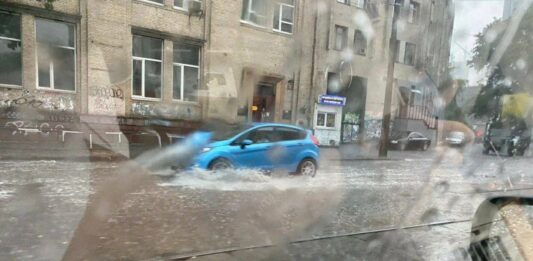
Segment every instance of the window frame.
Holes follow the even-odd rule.
[[[163,3],[159,3],[152,0],[137,0],[137,1],[146,3],[151,4],[152,4],[160,6],[165,6],[165,5],[164,2],[165,4],[164,0],[163,1]]]
[[[329,111],[321,111],[319,110],[316,115],[315,120],[316,120],[315,124],[318,129],[335,129],[336,125],[337,117],[337,113]],[[334,124],[332,127],[328,127],[327,125],[328,119],[330,114],[335,116],[334,120]],[[324,124],[322,125],[318,125],[318,115],[320,114],[324,114]]]
[[[333,49],[337,51],[343,51],[347,48],[348,36],[348,27],[336,24],[335,25],[335,32],[334,47]],[[342,45],[340,49],[338,48],[337,47],[338,36],[337,31],[338,28],[342,28],[343,30],[342,42],[341,45]]]
[[[416,63],[416,44],[409,42],[406,41],[405,43],[403,59],[402,63],[409,66],[414,66]],[[413,49],[412,58],[412,63],[407,63],[407,53],[408,48],[406,48],[410,45],[414,47]]]
[[[274,7],[274,16],[277,11],[279,16],[277,23],[278,22],[278,29],[273,28],[273,31],[280,33],[291,35],[294,33],[295,23],[294,21],[295,17],[295,4],[291,5],[285,3],[279,2],[275,3],[275,6],[278,7],[279,4],[279,10],[275,10],[278,9]],[[292,9],[292,14],[293,20],[291,23],[283,21],[283,8],[284,6]],[[286,32],[282,30],[282,24],[287,24],[291,25],[291,32]]]
[[[77,43],[78,39],[77,34],[77,24],[60,20],[56,20],[40,17],[35,17],[34,21],[34,25],[35,31],[34,31],[36,47],[35,45],[36,76],[36,89],[40,90],[44,90],[56,92],[73,93],[77,93],[77,81],[78,77],[77,72],[77,65],[78,57]],[[54,71],[53,62],[51,61],[49,65],[49,75],[50,87],[46,87],[40,86],[39,81],[39,47],[39,43],[37,39],[37,21],[38,19],[51,21],[55,22],[68,24],[72,26],[74,30],[73,35],[74,38],[73,43],[74,47],[54,45],[55,47],[72,50],[74,51],[74,90],[70,90],[56,89],[54,81]]]
[[[350,5],[350,0],[337,0],[336,2],[341,4]]]
[[[184,3],[188,0],[181,0],[183,1],[183,5],[182,7],[175,5],[175,0],[173,0],[173,4],[172,5],[174,9],[185,11],[188,11],[186,7],[186,3]]]
[[[409,10],[407,19],[408,23],[413,24],[418,24],[419,20],[421,4],[418,2],[414,1],[410,1],[409,6]],[[417,8],[414,8],[415,7]]]
[[[354,52],[356,55],[363,56],[367,56],[368,44],[368,42],[364,34],[361,30],[356,29],[354,33]],[[364,48],[358,48],[359,45],[357,43],[358,37],[356,36],[360,35],[362,37],[359,39],[363,41],[360,44],[364,45]],[[362,52],[359,52],[359,50],[362,50]]]
[[[131,34],[132,38],[132,57],[131,61],[132,65],[131,70],[131,98],[135,100],[141,100],[160,101],[163,99],[164,91],[164,44],[165,40],[161,38],[153,37],[140,34]],[[133,38],[135,35],[143,37],[153,38],[161,40],[161,60],[151,58],[139,57],[133,55]],[[157,62],[161,63],[161,73],[160,77],[161,81],[161,97],[145,97],[145,67],[146,61]],[[133,62],[134,60],[141,61],[141,90],[142,96],[136,95],[133,94],[134,81],[133,80],[134,69]]]
[[[2,83],[0,81],[0,88],[21,88],[23,87],[24,77],[23,54],[22,37],[22,14],[14,12],[6,12],[2,10],[0,10],[0,14],[14,15],[19,16],[20,21],[19,24],[19,29],[20,39],[12,38],[8,37],[0,36],[0,39],[10,41],[18,41],[20,44],[21,65],[20,69],[21,79],[21,85]]]
[[[262,28],[266,28],[267,26],[267,16],[268,12],[262,15],[258,15],[258,12],[252,9],[252,5],[253,1],[262,1],[260,0],[248,0],[248,6],[246,7],[246,11],[246,15],[248,19],[244,19],[243,17],[240,17],[240,22],[243,23],[258,27]],[[258,24],[253,22],[249,19],[251,13],[253,13],[257,15],[263,17],[265,20],[265,24]],[[241,8],[245,8],[244,5],[242,5],[243,7]]]
[[[174,73],[174,67],[180,67],[180,99],[178,99],[174,98],[174,86],[172,86],[172,100],[187,103],[192,103],[196,104],[199,103],[199,99],[195,100],[197,101],[192,101],[184,100],[184,80],[185,82],[184,75],[185,67],[195,68],[198,69],[198,73],[197,77],[198,81],[198,85],[200,85],[200,76],[201,74],[200,69],[200,65],[193,65],[181,63],[173,62],[172,67],[173,65],[173,71]],[[173,80],[175,76],[173,73],[173,78]],[[200,57],[200,52],[199,55]]]

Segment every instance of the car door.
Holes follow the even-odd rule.
[[[298,154],[303,150],[304,144],[304,140],[306,136],[305,131],[294,128],[286,127],[275,127],[275,137],[277,142],[274,145],[269,154],[272,161],[275,167],[281,167],[286,168],[290,167],[295,164],[298,164]]]
[[[410,149],[415,149],[422,148],[427,139],[426,137],[421,134],[416,132],[412,132],[414,133],[410,133],[408,139],[408,147],[412,148]]]
[[[267,155],[273,144],[274,140],[274,127],[259,127],[261,128],[254,129],[244,134],[238,138],[232,143],[230,151],[233,157],[234,163],[237,167],[246,168],[251,168],[270,169],[272,164]],[[246,139],[251,140],[253,144],[246,146],[240,146],[241,142]]]

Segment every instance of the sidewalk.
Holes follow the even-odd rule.
[[[370,141],[363,144],[344,144],[338,147],[320,147],[321,159],[323,161],[339,161],[362,160],[399,160],[399,157],[391,157],[390,152],[388,156],[384,158],[379,158],[378,153],[379,141]]]

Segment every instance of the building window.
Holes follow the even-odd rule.
[[[294,0],[283,0],[275,4],[274,14],[273,29],[276,31],[287,33],[291,34],[293,30],[294,20]]]
[[[164,5],[164,0],[139,0],[143,2],[151,3],[159,5]]]
[[[364,0],[354,0],[355,4],[356,7],[361,8],[365,8],[366,1]]]
[[[337,0],[338,3],[346,4],[349,5],[350,4],[349,0]]]
[[[200,48],[196,46],[191,45],[174,43],[173,74],[173,99],[187,101],[198,101],[199,70],[200,52]]]
[[[362,31],[358,30],[355,31],[354,40],[354,50],[356,54],[365,56],[366,54],[367,45],[367,41]]]
[[[406,43],[405,46],[405,50],[404,63],[408,65],[414,65],[415,61],[416,47],[416,45],[412,43]]]
[[[417,23],[418,21],[420,9],[420,4],[416,2],[412,1],[411,1],[409,5],[409,11],[408,22],[413,23]]]
[[[335,26],[335,50],[343,50],[346,48],[347,42],[347,27],[336,25]]]
[[[323,112],[319,112],[317,113],[316,126],[319,127],[334,128],[335,126],[336,115],[335,113]]]
[[[404,64],[413,66],[415,64],[416,52],[416,45],[412,43],[397,40],[396,45],[397,49],[396,50],[396,62],[402,63]]]
[[[265,26],[266,24],[267,0],[243,0],[243,5],[241,19],[243,21],[254,24],[254,25]]]
[[[137,35],[133,35],[133,55],[132,60],[133,64],[132,81],[132,96],[136,97],[151,98],[161,98],[162,88],[162,54],[163,40],[155,38],[148,37]]]
[[[184,2],[187,0],[174,0],[174,7],[181,9],[185,9],[185,7]]]
[[[21,48],[20,15],[0,12],[0,66],[0,85],[7,85],[22,86],[22,65]]]
[[[38,87],[60,90],[75,91],[76,54],[75,43],[75,29],[73,24],[65,23],[56,21],[41,19],[36,19],[37,60],[37,67]]]

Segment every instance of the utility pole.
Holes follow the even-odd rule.
[[[398,8],[393,0],[392,8],[393,12],[393,15],[391,33],[389,44],[388,61],[387,74],[386,89],[383,112],[383,118],[380,141],[379,152],[379,157],[387,157],[388,149],[389,138],[391,117],[391,113],[392,93],[394,81],[394,73],[395,61],[397,49],[397,21],[400,11],[399,5]]]

